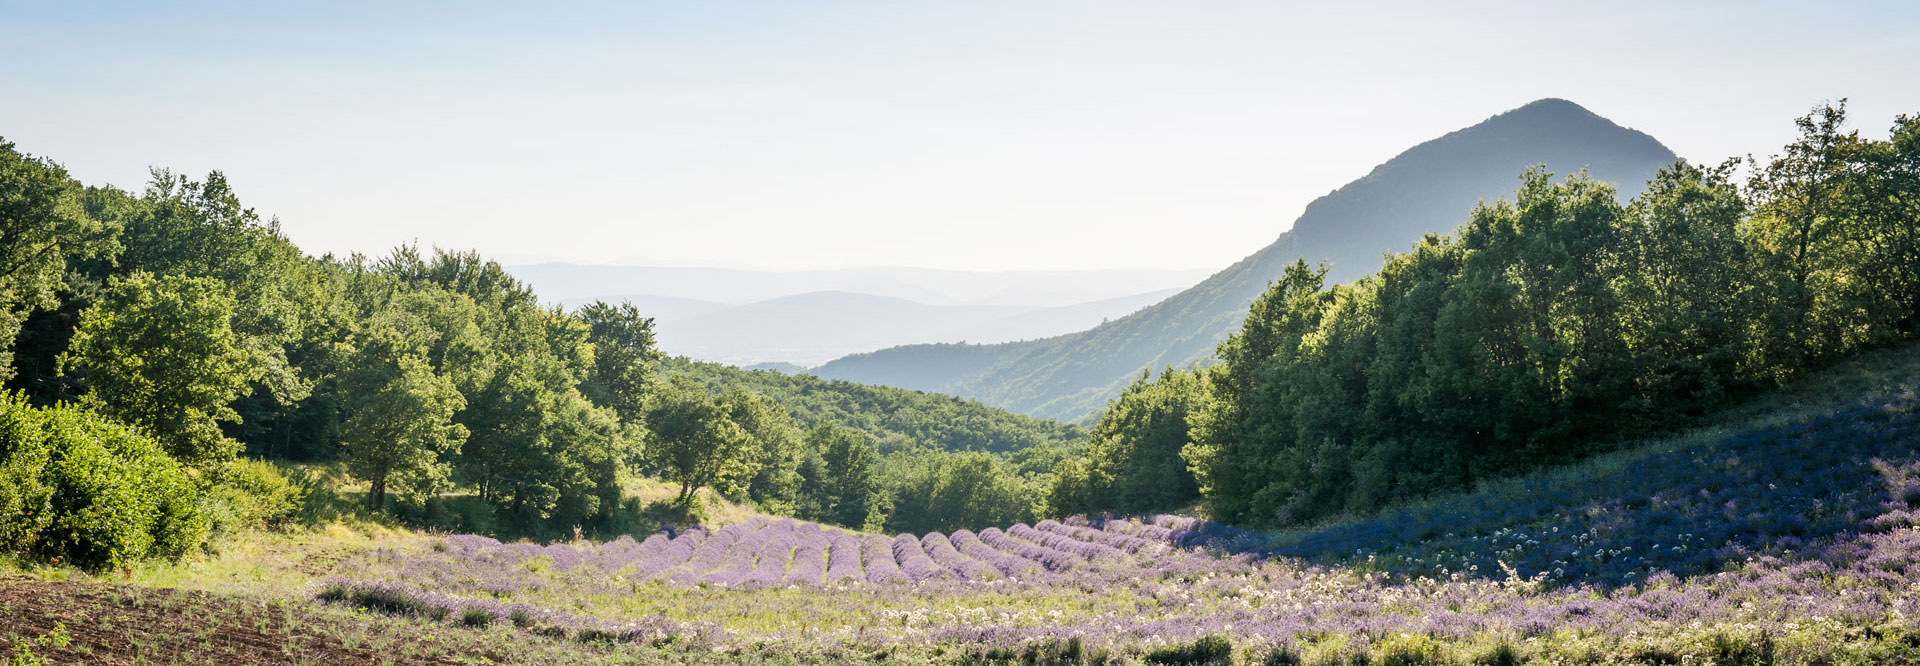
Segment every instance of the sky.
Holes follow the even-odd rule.
[[[1116,1],[439,3],[435,2],[0,2],[6,61],[0,68],[0,135],[24,151],[53,158],[84,182],[140,189],[151,166],[193,174],[224,171],[243,199],[310,252],[384,252],[401,243],[477,250],[510,263],[548,260],[789,270],[865,266],[908,266],[974,270],[1223,267],[1274,240],[1310,202],[1408,147],[1541,97],[1565,97],[1698,161],[1774,151],[1793,137],[1792,119],[1824,100],[1846,97],[1857,128],[1881,137],[1895,114],[1920,111],[1920,2],[1618,2],[1568,3]]]

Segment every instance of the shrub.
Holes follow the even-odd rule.
[[[1423,635],[1401,634],[1384,640],[1380,645],[1378,661],[1381,666],[1430,666],[1444,663],[1441,645],[1430,637]]]
[[[1199,638],[1189,644],[1173,646],[1156,650],[1146,655],[1146,661],[1157,664],[1204,666],[1226,666],[1232,663],[1233,648],[1230,640],[1224,635],[1207,635]]]
[[[1713,664],[1731,666],[1770,666],[1775,663],[1775,652],[1773,642],[1770,636],[1764,633],[1752,638],[1735,636],[1723,632],[1712,635],[1708,649]]]
[[[1269,649],[1258,663],[1262,666],[1300,666],[1303,662],[1299,654],[1289,647],[1285,646],[1279,646]]]
[[[302,508],[309,489],[292,480],[272,464],[262,461],[242,458],[234,461],[223,468],[218,482],[209,490],[207,504],[214,529],[222,531],[237,528],[282,526],[297,515]]]
[[[20,393],[0,394],[0,548],[69,563],[91,570],[120,567],[148,558],[176,560],[204,541],[209,525],[194,484],[185,469],[148,438],[71,404],[38,409],[29,405]]]
[[[493,614],[485,609],[474,607],[470,607],[463,610],[461,614],[460,622],[463,626],[476,627],[484,627],[491,623],[495,618]]]
[[[1518,653],[1511,643],[1503,639],[1496,644],[1492,648],[1476,657],[1473,663],[1477,666],[1519,666],[1522,662]]]
[[[5,405],[0,407],[0,547],[25,551],[34,547],[39,536],[49,528],[54,517],[51,509],[53,489],[47,482],[45,471],[51,461],[51,448],[25,438],[38,431],[38,421],[32,412],[13,408],[14,396],[7,396]]]

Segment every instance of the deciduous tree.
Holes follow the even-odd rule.
[[[214,279],[140,274],[113,283],[100,303],[86,310],[64,364],[70,372],[82,372],[89,404],[121,422],[137,425],[162,443],[177,458],[197,465],[213,465],[232,459],[240,445],[222,433],[218,424],[241,418],[229,405],[255,380],[263,375],[267,364],[238,338],[231,324],[235,303],[222,285]]]

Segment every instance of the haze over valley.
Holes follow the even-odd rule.
[[[662,349],[668,353],[730,364],[784,363],[809,368],[843,356],[912,343],[993,343],[1041,338],[1082,330],[1137,311],[1205,277],[1206,271],[1137,270],[980,272],[887,268],[770,272],[730,269],[548,263],[507,267],[509,271],[567,306],[599,300],[630,302],[655,319]]]

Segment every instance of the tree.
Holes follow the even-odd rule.
[[[1920,115],[1902,115],[1897,117],[1884,149],[1880,151],[1874,171],[1882,176],[1873,208],[1872,222],[1876,237],[1883,238],[1869,263],[1869,281],[1898,298],[1895,310],[1901,314],[1897,325],[1900,332],[1909,336],[1920,331]]]
[[[378,330],[362,342],[342,387],[347,416],[342,429],[349,473],[370,483],[368,506],[373,511],[384,510],[388,488],[401,488],[410,492],[423,493],[436,491],[446,480],[447,468],[439,456],[457,447],[468,435],[465,427],[450,420],[466,403],[451,381],[436,374],[421,354],[392,330]]]
[[[857,529],[879,527],[886,511],[884,490],[879,473],[880,456],[865,436],[858,431],[827,422],[810,429],[805,438],[810,460],[818,460],[818,470],[804,482],[801,495],[814,509],[805,517]]]
[[[887,531],[918,533],[1007,524],[1032,518],[1033,510],[1027,480],[1014,473],[1002,459],[987,453],[923,450],[889,456],[885,473],[891,496],[891,509],[884,521]]]
[[[1757,374],[1749,355],[1751,323],[1758,320],[1755,272],[1739,230],[1746,217],[1746,206],[1730,179],[1733,162],[1707,169],[1682,161],[1661,170],[1629,208],[1623,222],[1623,272],[1620,279],[1622,309],[1621,328],[1625,329],[1636,369],[1635,410],[1654,423],[1703,412],[1722,403],[1739,383]]]
[[[1193,440],[1181,453],[1208,499],[1209,509],[1222,520],[1249,521],[1265,511],[1253,499],[1277,478],[1268,470],[1293,441],[1286,427],[1273,427],[1290,419],[1284,402],[1260,397],[1263,387],[1286,387],[1268,379],[1298,358],[1302,341],[1318,326],[1329,296],[1323,285],[1327,267],[1312,268],[1298,260],[1254,302],[1240,330],[1218,346],[1221,363],[1208,372],[1215,394],[1222,397],[1195,428]]]
[[[790,512],[799,490],[798,468],[804,457],[801,434],[786,410],[771,399],[739,389],[730,389],[722,394],[721,403],[727,408],[729,419],[740,427],[750,441],[749,457],[752,471],[741,488],[745,497],[776,513]]]
[[[664,472],[668,479],[681,485],[675,500],[676,505],[688,506],[700,489],[711,487],[724,493],[734,491],[755,473],[754,442],[747,432],[732,420],[729,407],[696,387],[681,385],[667,388],[658,394],[647,410],[648,437],[646,456],[651,466]]]
[[[64,288],[70,260],[111,256],[118,248],[117,225],[97,220],[88,214],[81,202],[81,187],[56,163],[17,152],[12,144],[0,138],[0,381],[13,377],[13,343],[25,318],[32,312],[59,306],[58,292]]]
[[[113,282],[102,301],[85,312],[63,365],[69,372],[81,372],[88,403],[110,417],[138,426],[161,442],[172,456],[195,465],[215,465],[233,459],[240,445],[220,432],[219,423],[241,419],[229,404],[265,372],[265,363],[238,338],[231,324],[235,304],[222,285],[212,279],[141,274]]]
[[[1136,513],[1177,509],[1200,498],[1197,481],[1181,457],[1181,450],[1191,442],[1191,422],[1209,407],[1209,393],[1204,377],[1192,371],[1178,371],[1168,368],[1156,380],[1146,371],[1112,402],[1091,433],[1083,451],[1057,475],[1049,500],[1049,508],[1056,514],[1110,512]]]
[[[1430,372],[1450,391],[1472,406],[1467,412],[1448,408],[1440,426],[1468,447],[1463,458],[1470,468],[1496,457],[1503,465],[1527,456],[1559,456],[1570,452],[1542,448],[1596,428],[1587,428],[1612,397],[1625,394],[1625,344],[1618,331],[1619,307],[1613,272],[1618,265],[1619,221],[1624,215],[1613,188],[1579,173],[1555,183],[1550,174],[1537,168],[1526,171],[1514,200],[1476,207],[1459,234],[1463,255],[1460,271],[1446,293],[1447,304],[1435,325],[1436,351]]]
[[[256,417],[291,407],[310,395],[311,386],[286,358],[285,347],[300,336],[309,313],[302,313],[300,300],[312,294],[312,285],[303,285],[308,266],[299,249],[281,233],[277,220],[262,221],[254,210],[244,207],[222,173],[214,170],[199,182],[165,169],[155,169],[139,205],[132,209],[123,224],[125,249],[118,258],[120,271],[215,279],[233,300],[231,326],[240,335],[240,344],[256,357],[262,369],[248,381],[259,384],[249,389],[261,398],[246,406]]]
[[[597,301],[575,312],[588,326],[590,340],[594,347],[594,365],[582,389],[595,404],[613,409],[623,421],[636,422],[643,417],[644,401],[661,355],[656,348],[652,319],[640,316],[638,310],[629,302],[613,305]]]
[[[1755,210],[1751,230],[1765,268],[1778,277],[1769,328],[1781,332],[1766,349],[1772,363],[1787,373],[1799,371],[1846,347],[1873,342],[1855,337],[1872,329],[1873,308],[1861,306],[1871,297],[1872,285],[1862,284],[1853,272],[1861,257],[1856,253],[1867,232],[1861,214],[1861,202],[1871,191],[1867,172],[1869,143],[1846,128],[1845,99],[1835,104],[1822,104],[1795,121],[1800,137],[1764,165],[1753,161],[1748,186]]]
[[[633,424],[622,424],[613,410],[595,405],[576,391],[562,394],[558,410],[548,428],[548,438],[556,443],[562,464],[549,482],[555,487],[557,500],[549,515],[550,521],[561,525],[604,524],[612,518],[621,498],[623,477],[635,467],[641,456],[644,428]]]
[[[457,418],[472,433],[461,450],[460,462],[466,478],[477,485],[482,496],[524,524],[536,523],[559,498],[557,478],[567,475],[562,439],[550,436],[561,406],[563,385],[558,385],[550,359],[538,356],[512,355],[492,360],[497,366],[473,387],[462,391],[468,402]]]

